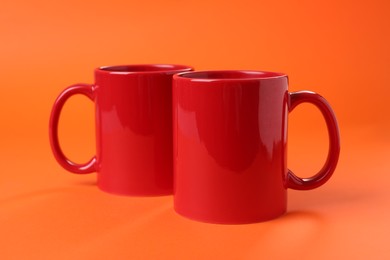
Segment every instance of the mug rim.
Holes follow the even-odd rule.
[[[159,63],[154,64],[129,64],[117,65],[101,66],[95,69],[96,72],[106,74],[118,75],[141,74],[169,74],[182,73],[193,70],[193,67],[186,65],[177,64]]]
[[[284,73],[267,71],[255,70],[203,70],[199,71],[189,71],[178,73],[174,75],[174,79],[202,82],[221,81],[253,81],[275,79],[284,78],[288,76]],[[228,77],[222,75],[227,75],[230,74]]]

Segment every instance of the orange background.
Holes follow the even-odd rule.
[[[0,259],[268,259],[390,259],[388,242],[390,211],[389,121],[390,17],[390,2],[386,0],[274,1],[242,0],[238,1],[174,0],[159,1],[25,0],[2,0],[0,7],[0,228]],[[289,191],[289,213],[278,219],[258,224],[232,226],[198,223],[178,216],[172,209],[172,196],[153,198],[137,198],[114,196],[99,191],[95,185],[95,174],[79,176],[68,173],[57,164],[51,153],[48,140],[48,119],[54,99],[68,85],[79,82],[93,83],[93,68],[103,65],[114,65],[129,63],[175,63],[192,65],[197,69],[252,69],[286,72],[290,77],[290,91],[307,89],[318,92],[328,99],[338,116],[342,142],[340,161],[333,178],[324,187],[308,192]],[[319,169],[326,158],[327,138],[324,121],[317,110],[309,105],[301,105],[290,115],[289,166],[299,176],[309,176]],[[76,96],[66,104],[61,118],[60,137],[65,152],[76,161],[83,162],[94,154],[94,121],[93,104],[84,97]]]

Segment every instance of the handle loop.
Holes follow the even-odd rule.
[[[61,148],[59,144],[58,131],[58,126],[60,114],[64,105],[68,99],[72,96],[77,94],[81,94],[87,97],[93,101],[94,99],[94,86],[89,84],[78,84],[70,86],[60,93],[53,106],[51,113],[49,125],[49,135],[51,148],[54,155],[57,161],[62,167],[71,172],[79,174],[85,174],[90,173],[96,171],[96,155],[92,158],[86,163],[82,164],[78,164],[73,162],[66,157]]]
[[[301,178],[297,176],[290,170],[288,170],[287,179],[287,187],[292,189],[301,190],[308,190],[316,188],[327,182],[332,175],[336,167],[339,158],[340,148],[340,141],[338,125],[334,112],[328,102],[320,95],[316,93],[308,91],[300,91],[290,93],[289,113],[298,105],[302,103],[310,103],[316,106],[322,114],[326,122],[329,138],[329,148],[326,162],[318,173],[309,178]]]

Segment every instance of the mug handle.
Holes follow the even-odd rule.
[[[329,138],[329,148],[326,162],[318,173],[309,178],[301,178],[297,176],[290,170],[288,170],[287,177],[287,188],[298,190],[308,190],[316,188],[327,182],[332,175],[336,167],[339,158],[340,148],[340,139],[338,125],[334,112],[328,102],[320,95],[316,93],[308,91],[300,91],[289,93],[289,113],[298,105],[302,103],[310,103],[316,106],[322,114],[326,122]]]
[[[94,99],[94,86],[89,84],[78,84],[70,86],[61,92],[54,104],[51,112],[49,126],[49,135],[51,148],[54,155],[58,163],[64,168],[69,171],[74,173],[81,174],[91,173],[96,171],[96,155],[92,158],[86,163],[82,164],[78,164],[73,162],[66,157],[61,148],[59,144],[58,131],[58,126],[60,114],[65,103],[70,97],[76,94],[81,94],[87,97],[93,101]]]

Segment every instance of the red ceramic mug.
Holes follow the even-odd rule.
[[[174,207],[178,213],[189,218],[206,222],[232,224],[260,222],[278,217],[286,211],[287,197],[287,189],[307,190],[316,188],[325,183],[331,176],[337,164],[340,150],[339,132],[335,116],[329,104],[322,96],[308,91],[288,92],[288,77],[280,73],[255,71],[199,71],[181,73],[174,76],[173,89],[174,155]],[[328,157],[322,169],[310,178],[300,178],[287,168],[286,162],[287,148],[287,115],[298,105],[305,102],[313,104],[321,111],[326,121],[329,134],[329,148]]]
[[[102,67],[95,69],[95,84],[76,84],[65,89],[59,96],[55,102],[51,114],[49,132],[51,147],[54,155],[60,165],[70,172],[81,174],[97,171],[97,184],[100,189],[107,192],[124,195],[147,196],[172,194],[173,179],[172,150],[172,77],[174,73],[190,71],[191,67],[181,65],[155,64],[151,65],[131,65]],[[85,95],[95,103],[96,120],[97,154],[90,161],[84,164],[76,164],[66,157],[60,147],[58,137],[58,127],[59,117],[63,106],[67,99],[76,94]]]

